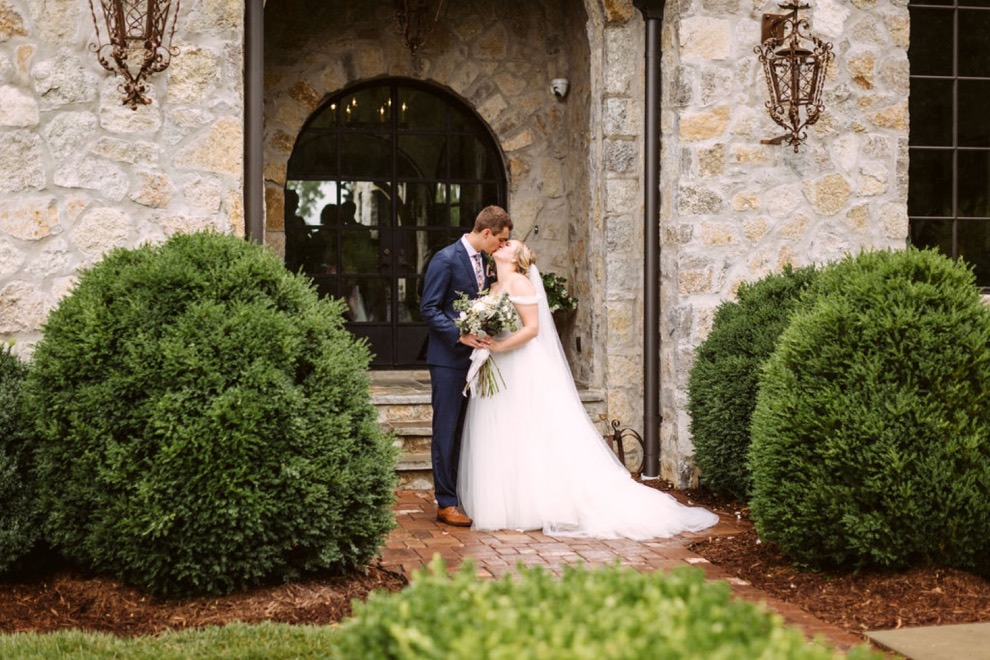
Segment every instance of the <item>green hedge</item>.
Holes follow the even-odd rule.
[[[339,658],[506,658],[588,659],[617,658],[834,658],[834,653],[823,645],[808,644],[799,630],[784,627],[780,618],[754,605],[733,599],[726,583],[706,583],[702,571],[687,567],[668,573],[645,574],[617,565],[596,569],[568,566],[560,579],[539,567],[530,569],[520,566],[518,576],[508,575],[497,581],[477,578],[471,561],[449,578],[442,561],[435,557],[428,570],[416,574],[409,588],[394,594],[373,593],[366,603],[355,603],[353,617],[342,624],[333,650]],[[866,649],[855,649],[852,657],[870,657]]]
[[[29,367],[13,353],[9,344],[0,345],[0,575],[17,568],[20,560],[32,550],[41,537],[41,522],[37,504],[32,465],[34,442],[30,424],[22,409],[23,389]]]
[[[769,275],[753,283],[745,283],[739,288],[736,301],[725,301],[717,308],[711,332],[697,350],[688,385],[688,408],[691,418],[690,427],[701,484],[714,491],[747,502],[751,489],[751,476],[747,461],[751,419],[755,407],[760,371],[776,347],[777,339],[787,326],[791,314],[800,304],[800,295],[814,280],[817,270],[812,266],[794,269],[788,265],[782,272]]]
[[[289,273],[270,251],[232,236],[204,233],[175,236],[162,245],[111,251],[101,263],[81,273],[77,286],[48,318],[29,373],[28,400],[42,436],[38,456],[39,484],[49,540],[70,558],[161,595],[224,593],[272,578],[287,578],[318,569],[342,571],[368,563],[395,522],[390,507],[394,497],[396,449],[378,427],[368,388],[369,349],[343,329],[343,303],[319,299],[305,279]]]
[[[813,566],[875,566],[897,568],[923,564],[938,564],[986,572],[990,540],[990,310],[981,300],[970,269],[933,251],[910,250],[869,252],[849,257],[823,271],[809,291],[809,307],[797,312],[766,366],[753,419],[750,459],[753,472],[752,516],[761,537],[778,542],[789,557]]]

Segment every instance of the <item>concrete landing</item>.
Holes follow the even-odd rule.
[[[969,660],[990,659],[990,622],[954,625],[923,627],[867,632],[866,636],[879,647],[899,654],[911,660],[953,660],[962,659]]]

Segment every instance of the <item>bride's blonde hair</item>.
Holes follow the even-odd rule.
[[[520,240],[518,243],[519,244],[515,252],[516,270],[524,275],[528,274],[530,265],[536,263],[536,255],[527,245]]]

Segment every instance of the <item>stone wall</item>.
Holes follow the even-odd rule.
[[[77,0],[0,0],[0,341],[16,340],[14,352],[28,356],[49,311],[72,286],[77,273],[113,247],[160,241],[172,233],[206,228],[243,233],[242,192],[242,2],[238,0],[194,0],[183,2],[174,44],[180,50],[169,69],[150,78],[151,103],[133,110],[121,104],[120,79],[103,70],[88,45],[97,41],[88,3]]]
[[[754,280],[787,264],[823,263],[864,248],[904,247],[907,239],[908,13],[905,0],[815,0],[810,14],[811,32],[834,44],[835,57],[824,88],[825,113],[797,154],[789,147],[764,145],[759,141],[782,133],[763,110],[767,95],[763,72],[752,49],[759,44],[762,13],[782,13],[776,3],[745,0],[697,0],[668,3],[663,40],[664,93],[661,232],[662,252],[662,474],[684,487],[694,478],[687,403],[687,382],[695,348],[708,333],[716,305],[731,297],[741,282]]]

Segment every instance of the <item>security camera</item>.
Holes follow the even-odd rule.
[[[565,78],[556,78],[551,81],[551,91],[557,98],[562,100],[567,94],[569,86],[569,81]]]

